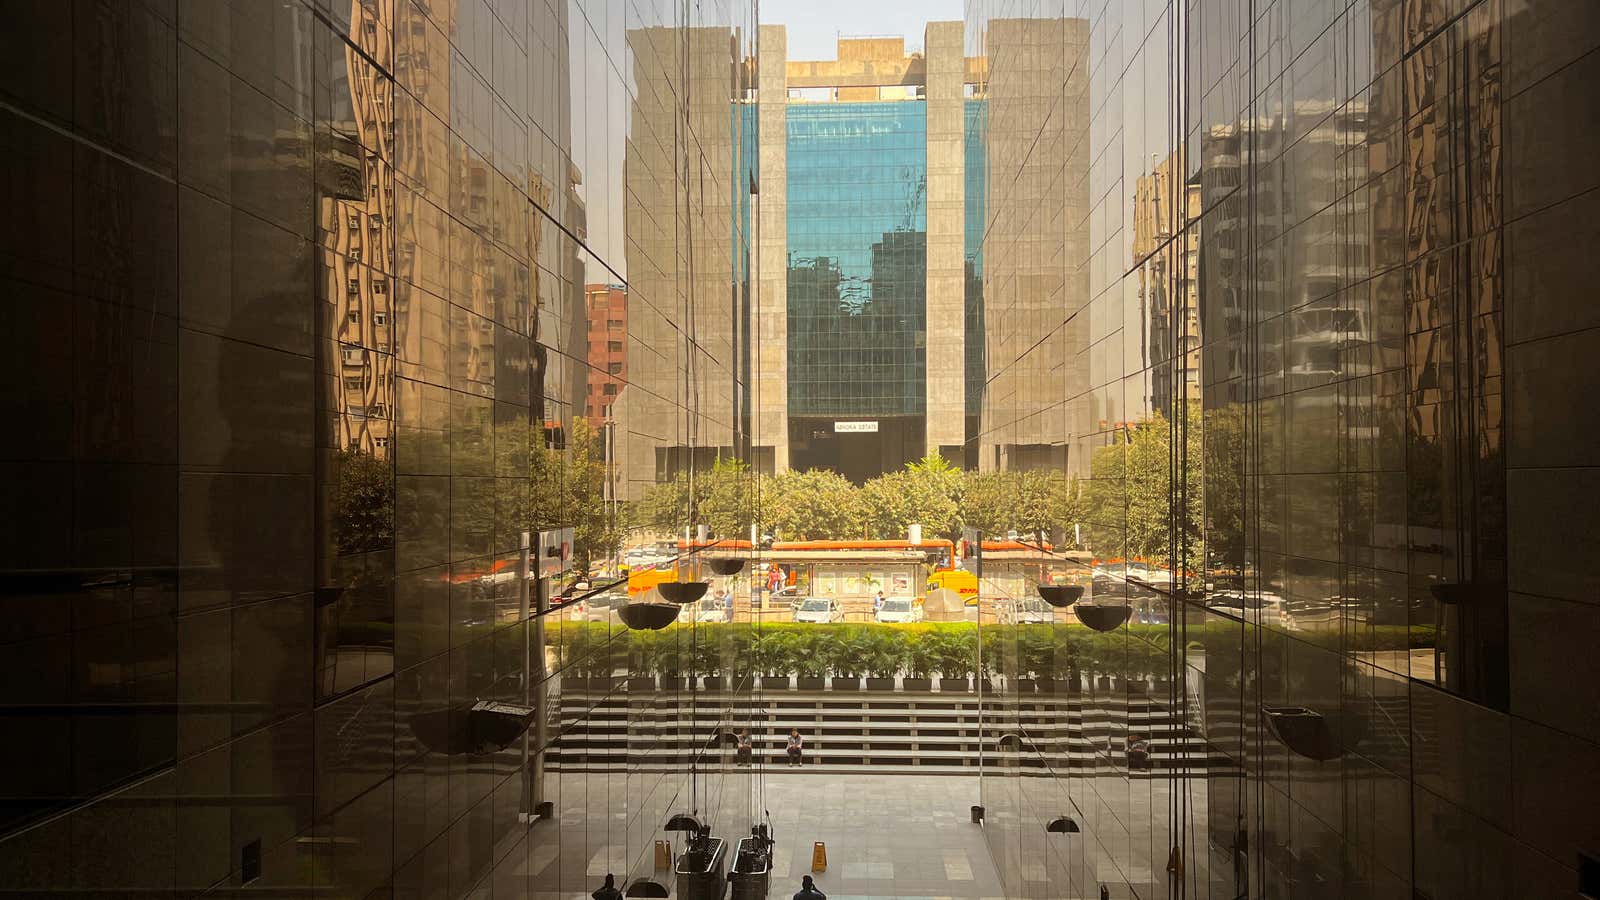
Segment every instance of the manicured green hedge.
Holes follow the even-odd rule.
[[[692,672],[702,675],[757,673],[775,675],[915,676],[970,677],[976,671],[978,630],[973,623],[862,624],[706,623],[691,627],[674,625],[660,631],[627,631],[597,623],[568,623],[550,629],[547,638],[576,675],[603,678],[625,668],[637,674],[675,675]],[[1081,673],[1164,677],[1170,670],[1171,626],[1131,624],[1110,633],[1099,633],[1073,622],[1050,625],[986,625],[983,630],[984,670],[1044,679],[1065,678]],[[1262,667],[1272,669],[1281,665],[1290,641],[1328,651],[1402,650],[1433,645],[1431,627],[1376,626],[1348,633],[1310,631],[1288,634],[1270,629],[1252,629],[1260,636]],[[1186,654],[1206,653],[1206,671],[1226,675],[1257,655],[1253,636],[1248,654],[1242,652],[1246,631],[1237,623],[1218,621],[1186,629]]]

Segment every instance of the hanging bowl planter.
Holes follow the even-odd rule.
[[[1290,750],[1299,756],[1319,761],[1329,761],[1340,757],[1346,745],[1358,740],[1363,730],[1360,717],[1347,715],[1331,720],[1320,713],[1304,707],[1262,707],[1269,731]]]
[[[656,585],[663,598],[673,603],[684,605],[694,603],[704,596],[708,589],[710,583],[701,581],[687,581],[685,582],[663,582]]]
[[[1070,817],[1058,817],[1047,823],[1046,830],[1049,833],[1080,833],[1081,829],[1077,822]]]
[[[711,571],[720,576],[729,576],[737,574],[742,571],[745,565],[745,560],[741,558],[713,558],[708,561]]]
[[[679,615],[679,608],[670,603],[627,603],[617,609],[619,619],[630,629],[643,630],[660,630],[673,623]]]
[[[1054,608],[1066,608],[1082,598],[1085,590],[1083,585],[1046,585],[1041,584],[1035,587],[1042,600]]]
[[[1129,619],[1132,609],[1130,605],[1101,605],[1079,604],[1073,607],[1074,614],[1085,625],[1098,632],[1109,632],[1119,627]]]

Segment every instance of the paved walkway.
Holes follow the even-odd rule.
[[[1000,898],[1003,890],[988,852],[981,827],[969,821],[969,807],[978,802],[978,779],[974,776],[855,775],[779,771],[766,774],[765,795],[777,839],[772,897],[788,897],[798,889],[801,875],[809,873],[814,841],[824,841],[827,849],[827,871],[813,875],[830,900],[865,898]]]

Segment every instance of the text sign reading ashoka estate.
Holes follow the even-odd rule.
[[[834,426],[835,433],[876,433],[878,429],[878,421],[835,421]]]

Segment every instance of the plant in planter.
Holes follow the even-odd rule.
[[[752,657],[757,670],[762,673],[761,688],[768,690],[790,690],[790,677],[794,670],[795,644],[796,635],[786,631],[775,631],[768,633],[764,631],[752,646]]]
[[[934,668],[941,674],[938,684],[940,692],[968,692],[972,690],[971,678],[976,669],[976,635],[972,632],[947,632],[928,635],[934,639]]]
[[[677,630],[666,633],[658,640],[654,655],[654,670],[660,677],[660,685],[663,690],[684,690],[685,682],[682,674],[686,663],[692,664],[692,660],[688,659],[688,649],[682,645],[687,638],[686,631]]]
[[[827,630],[827,626],[810,626],[811,630],[801,635],[797,634],[791,661],[792,669],[796,674],[796,689],[801,690],[820,691],[824,689],[829,660],[824,648],[818,640],[818,636]]]
[[[886,627],[870,632],[866,657],[867,689],[877,691],[894,691],[896,676],[905,665],[908,643],[905,632],[895,628]]]
[[[1049,634],[1040,630],[1036,626],[1023,629],[1018,645],[1019,692],[1025,693],[1035,688],[1046,693],[1053,690],[1055,659],[1054,647]]]
[[[930,641],[931,633],[924,631],[908,635],[903,653],[902,661],[905,673],[902,683],[903,689],[907,692],[928,692],[932,690],[932,680],[929,676],[933,666],[933,646]]]
[[[702,676],[705,689],[712,690],[721,688],[725,685],[720,677],[724,666],[724,644],[715,626],[701,626],[705,633],[698,636],[693,649],[693,671],[691,677]]]
[[[838,630],[825,646],[828,665],[833,674],[831,685],[834,690],[859,690],[861,686],[861,676],[865,670],[870,652],[870,640],[861,628],[848,628]]]
[[[629,673],[627,679],[628,689],[633,692],[652,691],[656,690],[656,673],[655,650],[661,639],[661,632],[633,630],[628,633],[627,669]]]

